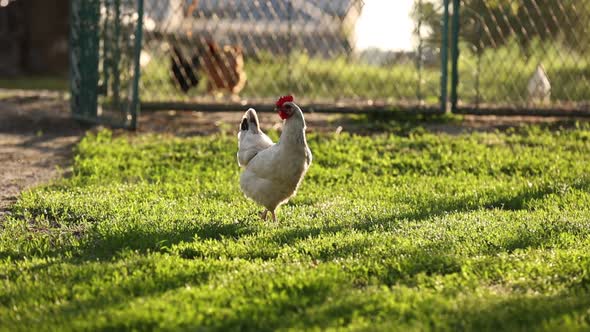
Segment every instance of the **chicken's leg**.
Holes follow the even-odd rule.
[[[276,215],[274,211],[271,211],[273,222],[277,223],[275,222],[277,222]]]
[[[263,221],[266,221],[267,217],[268,210],[263,210],[265,211],[261,212],[260,216]]]

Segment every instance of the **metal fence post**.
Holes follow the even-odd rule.
[[[71,110],[75,119],[86,121],[93,119],[97,116],[97,88],[99,77],[98,69],[99,57],[99,24],[100,6],[98,1],[94,1],[72,0],[70,10],[70,63]]]
[[[449,0],[444,0],[444,10],[441,25],[442,32],[441,37],[441,72],[440,93],[441,91],[440,100],[440,109],[442,113],[445,113],[447,108],[447,96],[448,74],[448,41],[449,19]]]
[[[451,86],[451,112],[457,112],[458,92],[459,74],[458,69],[459,47],[460,14],[460,0],[453,0],[453,14],[451,44],[452,69]]]
[[[138,14],[137,23],[137,27],[135,39],[134,62],[133,94],[130,107],[131,118],[130,129],[137,129],[137,120],[140,110],[139,82],[141,73],[140,59],[141,55],[143,35],[143,27],[144,5],[144,0],[138,0],[138,5],[137,10]]]
[[[420,15],[418,19],[416,30],[418,37],[417,55],[416,62],[416,68],[418,76],[416,87],[416,94],[417,100],[423,101],[421,89],[422,85],[422,74],[423,68],[422,64],[423,60],[423,40],[421,34],[420,34],[422,26],[422,15]],[[421,11],[423,5],[422,0],[418,0],[418,7]]]
[[[288,81],[288,87],[289,91],[284,93],[293,94],[294,88],[294,84],[292,76],[294,76],[289,73],[292,69],[292,57],[293,49],[292,44],[294,39],[293,36],[293,10],[292,1],[288,0],[287,3],[288,27],[287,58],[287,67],[286,69]]]
[[[122,18],[121,11],[121,0],[114,0],[114,20],[113,35],[111,41],[115,43],[116,46],[113,49],[111,67],[113,75],[112,86],[111,90],[113,102],[116,106],[121,104],[121,97],[120,93],[121,87],[121,74],[120,65],[122,54],[120,45],[120,41],[122,37],[121,32],[121,22]],[[109,43],[106,40],[103,45],[108,46]]]

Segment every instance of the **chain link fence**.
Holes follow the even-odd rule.
[[[471,113],[516,114],[550,114],[554,115],[587,113],[590,99],[590,0],[531,0],[509,1],[462,0],[460,4],[460,15],[456,18],[460,28],[455,32],[459,54],[457,69],[458,81],[454,103],[456,112]]]
[[[359,49],[355,32],[364,7],[360,0],[72,0],[72,104],[75,114],[84,119],[103,117],[123,126],[134,127],[138,110],[236,110],[249,106],[269,111],[277,95],[294,94],[306,110],[330,112],[389,111],[393,109],[439,113],[449,109],[456,113],[524,115],[590,115],[590,42],[590,0],[408,0],[411,4],[413,48],[405,51],[386,51],[375,49]],[[395,32],[382,28],[382,38],[394,38]]]
[[[427,31],[419,29],[419,19],[413,32],[415,46],[413,50],[384,52],[376,49],[361,51],[356,48],[355,29],[363,9],[363,0],[229,0],[223,1],[201,0],[145,0],[144,43],[142,58],[142,76],[140,84],[143,109],[198,108],[225,108],[233,104],[250,104],[271,105],[277,95],[294,94],[302,104],[327,109],[373,109],[389,107],[405,107],[440,110],[440,45],[424,45]],[[386,38],[397,32],[384,30],[379,32]]]

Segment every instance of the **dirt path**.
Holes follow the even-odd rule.
[[[54,94],[38,94],[29,96],[24,95],[0,99],[0,220],[8,211],[8,207],[14,202],[21,191],[38,184],[45,183],[58,176],[60,172],[67,172],[71,159],[73,147],[84,132],[76,122],[70,119],[66,101]],[[58,173],[58,167],[63,170]]]

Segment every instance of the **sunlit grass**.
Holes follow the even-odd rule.
[[[590,128],[583,124],[577,128],[554,130],[533,127],[505,132],[465,134],[457,136],[437,135],[410,127],[397,132],[403,135],[308,135],[315,160],[297,196],[279,211],[279,223],[261,222],[256,213],[260,209],[241,195],[238,184],[239,170],[235,160],[236,138],[224,136],[181,138],[151,135],[113,137],[108,130],[86,137],[77,147],[73,176],[22,194],[0,231],[0,327],[9,330],[117,329],[256,330],[327,328],[401,330],[553,330],[590,328],[590,183]]]

